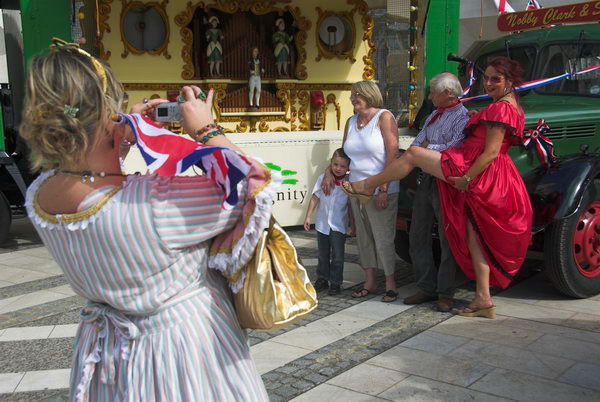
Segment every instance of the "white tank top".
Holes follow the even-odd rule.
[[[381,113],[388,111],[381,108],[361,130],[357,126],[357,114],[350,117],[348,130],[345,142],[343,147],[345,152],[351,158],[349,179],[351,182],[361,180],[379,173],[384,169],[387,156],[382,134],[378,124]],[[394,181],[389,184],[388,193],[395,193],[399,191],[399,181]]]

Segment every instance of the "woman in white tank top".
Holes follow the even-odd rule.
[[[343,149],[351,159],[349,180],[352,182],[364,179],[380,172],[398,156],[398,132],[396,122],[392,113],[383,108],[383,98],[376,84],[371,81],[361,81],[353,84],[350,99],[354,107],[355,113],[346,123],[343,141]],[[377,289],[376,268],[384,270],[386,281],[386,293],[381,301],[390,302],[397,300],[394,274],[395,268],[395,248],[394,244],[399,182],[395,181],[380,186],[375,197],[363,206],[354,197],[350,201],[356,225],[360,264],[365,271],[366,279],[362,289],[354,293],[352,297],[364,297]],[[323,180],[323,189],[326,193],[333,182],[331,173],[327,172],[328,180]]]

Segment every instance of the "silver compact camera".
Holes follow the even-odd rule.
[[[158,122],[181,122],[182,118],[181,112],[179,107],[179,103],[175,102],[169,102],[160,104],[155,107],[155,113],[154,120]]]

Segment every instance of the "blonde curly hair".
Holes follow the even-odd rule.
[[[100,135],[104,135],[106,126],[110,120],[110,116],[120,111],[125,97],[122,85],[117,81],[109,67],[99,62],[73,44],[55,46],[49,54],[36,56],[31,62],[26,85],[26,97],[23,118],[19,133],[31,148],[31,159],[32,171],[44,168],[65,168],[77,165],[93,147]]]

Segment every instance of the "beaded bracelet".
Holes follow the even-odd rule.
[[[215,123],[211,123],[201,128],[195,130],[191,136],[194,140],[203,144],[212,138],[217,135],[224,135],[223,127]],[[212,129],[214,129],[207,133],[205,133]]]
[[[210,123],[205,126],[198,129],[194,131],[194,137],[201,137],[207,132],[211,130],[223,130],[223,128],[219,125],[215,123]]]
[[[205,144],[212,138],[219,135],[224,135],[224,133],[222,129],[219,129],[211,131],[210,132],[196,140],[199,142],[203,144]]]

